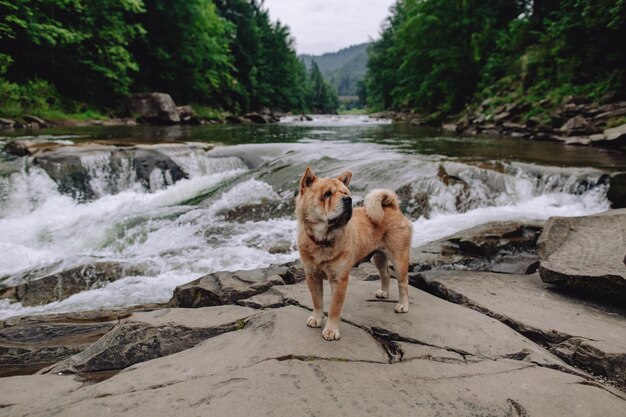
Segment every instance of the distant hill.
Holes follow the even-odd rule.
[[[366,72],[367,58],[367,49],[369,42],[357,45],[351,46],[332,53],[328,53],[321,55],[312,55],[304,54],[299,56],[304,62],[309,69],[313,60],[315,61],[326,80],[336,88],[339,96],[353,96],[357,95],[357,82],[363,78]]]

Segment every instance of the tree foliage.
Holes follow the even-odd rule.
[[[541,95],[581,92],[596,98],[610,91],[617,91],[626,86],[626,51],[619,41],[626,38],[626,0],[397,0],[382,29],[381,38],[370,46],[367,81],[368,104],[375,108],[411,108],[426,113],[447,114],[456,112],[472,101],[494,94]]]
[[[288,27],[279,22],[272,22],[261,1],[250,0],[0,0],[0,98],[21,102],[26,109],[32,100],[21,95],[46,87],[47,95],[106,107],[118,107],[131,92],[158,91],[171,94],[175,100],[184,103],[195,103],[237,111],[251,111],[267,107],[276,109],[304,111],[314,107],[312,87],[316,84],[310,80],[303,63],[296,56],[293,40]],[[335,107],[325,102],[325,111],[334,111]],[[332,98],[332,92],[325,91],[325,95]]]

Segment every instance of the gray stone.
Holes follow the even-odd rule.
[[[607,197],[610,202],[613,209],[626,208],[626,173],[619,173],[611,176],[609,180],[609,188],[607,193]]]
[[[154,305],[145,305],[132,307],[120,310],[103,310],[69,313],[62,313],[16,317],[0,322],[0,377],[22,374],[30,374],[80,352],[96,341],[114,327],[118,321],[127,317],[134,311],[147,311],[158,307]]]
[[[326,415],[367,416],[393,415],[448,416],[471,415],[508,416],[622,416],[626,410],[626,396],[621,392],[559,366],[559,360],[497,321],[470,310],[411,289],[416,313],[397,315],[389,303],[369,301],[366,294],[374,291],[376,283],[356,282],[348,287],[348,300],[356,300],[347,307],[350,318],[342,324],[342,340],[332,343],[322,340],[319,329],[308,328],[304,323],[310,312],[301,307],[291,306],[261,312],[246,319],[245,328],[213,337],[183,351],[134,365],[98,384],[82,386],[71,377],[44,375],[0,379],[0,400],[4,416],[52,415],[77,416],[83,415],[152,416],[156,415],[261,416]],[[306,291],[304,284],[277,289],[293,292]],[[388,353],[391,346],[401,353],[399,361],[392,361]],[[442,342],[440,347],[419,342],[423,335],[429,340]],[[532,353],[545,356],[546,362],[528,360]],[[436,311],[429,314],[428,305],[418,306],[433,301]],[[407,340],[393,341],[395,332]],[[481,355],[464,353],[465,348]],[[191,310],[180,310],[185,316]],[[477,328],[486,330],[472,334]],[[446,318],[449,309],[453,317]],[[529,350],[519,352],[521,346]]]
[[[570,364],[610,379],[621,388],[626,388],[626,311],[553,291],[541,281],[538,275],[505,275],[465,271],[431,271],[412,276],[413,282],[419,282],[420,286],[437,295],[448,300],[474,309],[497,319],[538,343],[549,347],[552,352]]]
[[[36,116],[30,115],[25,115],[21,117],[27,122],[31,124],[37,125],[39,127],[46,127],[48,123],[44,120]]]
[[[291,275],[287,267],[278,266],[264,269],[230,272],[218,272],[205,276],[176,288],[168,305],[172,307],[193,308],[233,304],[238,301],[264,292],[274,285],[284,285]]]
[[[143,268],[137,266],[116,262],[93,262],[35,279],[29,280],[13,287],[7,287],[0,289],[0,298],[9,299],[20,302],[26,306],[40,305],[65,299],[74,294],[84,291],[102,287],[106,284],[127,276],[140,275],[144,272]]]
[[[467,229],[442,239],[411,249],[411,265],[414,271],[433,268],[444,268],[458,266],[480,270],[490,270],[496,264],[511,262],[513,257],[517,257],[519,262],[526,264],[534,252],[535,244],[542,229],[542,222],[492,222]],[[531,262],[527,264],[528,268],[532,263]]]
[[[190,311],[175,309],[167,309],[133,314],[83,351],[44,371],[46,373],[64,373],[97,372],[123,369],[131,365],[175,353],[192,347],[200,342],[224,333],[245,327],[245,320],[255,312],[250,308],[234,306],[219,306],[221,307],[197,309]]]
[[[127,102],[127,110],[130,115],[136,117],[139,121],[154,124],[175,124],[180,122],[180,117],[174,102],[169,94],[161,93],[147,93],[145,94],[135,94],[130,97]]]
[[[622,300],[626,300],[626,267],[622,261],[623,255],[626,251],[626,209],[619,209],[592,216],[578,217],[552,217],[545,223],[544,230],[537,243],[537,252],[541,261],[539,271],[543,281],[551,284],[565,286],[602,296],[607,296]]]

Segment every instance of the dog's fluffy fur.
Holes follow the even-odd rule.
[[[390,279],[388,260],[392,262],[398,279],[399,300],[395,307],[396,313],[406,313],[409,307],[408,292],[408,276],[412,223],[400,212],[398,196],[391,190],[374,190],[367,195],[362,208],[352,209],[352,202],[348,186],[352,177],[351,172],[344,172],[336,178],[317,178],[309,166],[300,180],[300,188],[296,203],[296,214],[298,222],[298,246],[314,308],[312,315],[306,320],[309,327],[321,327],[323,318],[323,279],[329,280],[331,288],[331,303],[327,322],[321,335],[327,340],[336,340],[340,338],[339,323],[350,271],[353,266],[371,254],[381,278],[381,288],[374,294],[379,298],[388,298]]]

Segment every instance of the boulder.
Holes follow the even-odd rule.
[[[227,332],[242,329],[245,325],[245,320],[256,312],[250,308],[235,306],[224,306],[210,309],[205,308],[188,311],[177,309],[167,309],[134,313],[83,351],[43,371],[43,373],[72,373],[120,370],[137,363],[143,362],[191,348],[200,342]]]
[[[560,131],[568,136],[583,135],[593,133],[596,131],[591,125],[582,115],[577,115],[567,120],[561,127]]]
[[[239,206],[234,208],[230,208],[219,213],[227,220],[242,223],[249,221],[264,221],[279,218],[295,218],[295,199],[288,199],[286,200],[271,200],[261,203]]]
[[[127,111],[131,116],[136,117],[138,121],[153,124],[175,124],[180,123],[180,117],[174,102],[169,94],[156,93],[149,93],[135,94],[128,98],[126,105]]]
[[[0,117],[0,127],[5,128],[13,128],[16,123],[15,121],[11,119],[5,118]]]
[[[536,270],[538,258],[534,255],[535,244],[542,230],[542,225],[538,222],[493,222],[474,227],[433,242],[411,249],[411,268],[415,271],[420,271],[426,269],[467,268],[505,273],[530,273]]]
[[[413,220],[417,220],[418,218],[423,217],[427,219],[430,218],[431,209],[427,193],[423,192],[415,192],[410,184],[408,184],[396,190],[396,193],[400,200],[400,208],[404,214]]]
[[[290,271],[287,266],[275,266],[270,268],[245,271],[225,272],[218,272],[205,276],[176,288],[172,297],[168,304],[171,307],[193,308],[233,304],[238,301],[264,292],[274,285],[283,285],[294,282],[295,273]]]
[[[449,301],[474,309],[497,319],[540,345],[548,346],[550,351],[570,364],[609,379],[622,388],[626,388],[626,317],[620,309],[559,293],[543,283],[538,275],[505,275],[468,271],[432,271],[411,275],[411,283]]]
[[[609,188],[607,193],[607,197],[610,202],[613,209],[626,208],[626,173],[619,173],[611,176],[609,180]]]
[[[597,215],[580,217],[552,217],[546,221],[543,232],[537,243],[537,250],[541,263],[539,271],[543,281],[554,285],[563,286],[599,296],[626,300],[626,267],[621,260],[626,252],[626,209],[617,209]]]
[[[9,142],[3,150],[17,156],[32,155],[37,164],[42,167],[57,184],[62,193],[69,194],[80,200],[89,200],[99,196],[101,192],[114,193],[119,192],[132,185],[131,182],[137,181],[150,190],[153,185],[172,184],[189,176],[171,157],[181,155],[187,155],[191,152],[203,152],[209,149],[211,145],[190,143],[161,143],[148,145],[122,142],[101,141],[83,142],[75,144],[65,144],[56,142],[20,140]],[[91,181],[99,175],[101,181]],[[101,190],[96,187],[109,187],[105,190]]]
[[[0,289],[0,298],[21,302],[25,306],[35,306],[65,299],[74,294],[84,291],[102,287],[106,284],[127,276],[140,275],[144,272],[142,267],[116,262],[94,262],[58,272],[42,277],[35,278],[31,277],[26,281],[15,286]]]
[[[32,125],[36,125],[38,127],[46,127],[48,123],[44,120],[36,116],[30,115],[23,115],[22,118],[28,123]]]
[[[593,145],[597,146],[613,148],[621,147],[626,145],[626,124],[622,124],[622,125],[612,128],[604,130],[603,134],[592,135],[590,138]]]
[[[244,118],[249,120],[254,123],[261,124],[266,124],[271,122],[271,119],[269,115],[264,115],[257,113],[251,112],[253,113],[247,113],[243,116]]]

